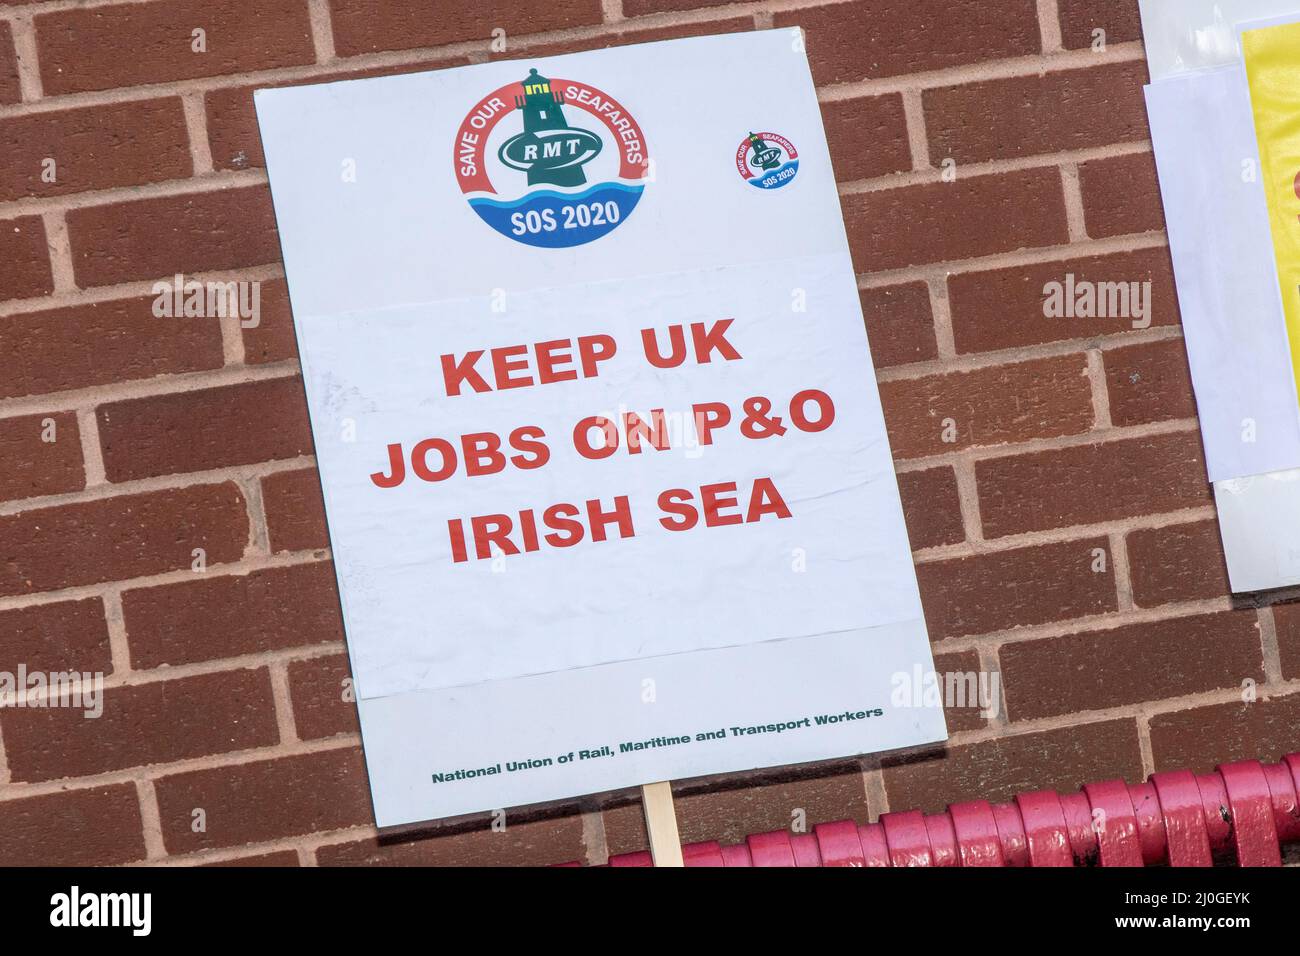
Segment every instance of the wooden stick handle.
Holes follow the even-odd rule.
[[[684,867],[681,845],[670,781],[642,785],[642,800],[652,857],[655,867]]]

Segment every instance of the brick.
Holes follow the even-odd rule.
[[[751,15],[724,20],[673,24],[659,27],[625,30],[588,37],[535,44],[529,42],[525,47],[511,46],[501,53],[489,50],[489,59],[510,59],[552,56],[597,49],[603,49],[636,43],[643,43],[695,36],[753,31],[755,22]]]
[[[814,823],[849,818],[865,823],[870,817],[861,769],[855,765],[838,762],[797,771],[779,770],[777,779],[742,777],[729,778],[702,791],[692,792],[689,785],[675,787],[675,802],[681,838],[684,843],[715,840],[725,843],[742,842],[747,834],[790,828],[796,811],[802,811],[810,830]],[[638,849],[648,848],[648,841],[642,843]]]
[[[1227,596],[1231,593],[1217,522],[1207,521],[1132,531],[1127,536],[1128,564],[1134,600],[1138,606],[1148,608],[1179,601],[1202,600]]]
[[[1058,16],[1063,46],[1067,49],[1078,49],[1091,47],[1094,41],[1093,31],[1100,28],[1105,31],[1105,41],[1107,45],[1138,40],[1142,38],[1139,7],[1137,0],[1058,0]]]
[[[1147,152],[1132,155],[1087,162],[1079,165],[1079,177],[1085,217],[1086,232],[1090,238],[1097,239],[1132,234],[1164,231],[1165,222],[1153,155]]]
[[[1037,453],[977,461],[976,478],[985,536],[991,537],[1101,522],[1205,505],[1212,502],[1199,436],[1193,431],[1072,447]]]
[[[60,672],[69,670],[110,673],[113,669],[104,605],[99,597],[0,611],[0,634],[5,635],[0,645],[0,670],[14,675],[21,663],[30,671]]]
[[[44,112],[0,120],[0,147],[8,162],[0,176],[0,201],[129,186],[191,176],[192,166],[181,99],[174,98],[105,104],[84,108]],[[42,181],[46,159],[54,160],[55,182]]]
[[[228,860],[199,864],[200,866],[208,868],[252,867],[297,867],[301,865],[297,852],[292,850],[286,850],[238,857]]]
[[[948,68],[980,61],[1039,54],[1041,45],[1034,0],[1002,0],[994,4],[983,0],[917,0],[904,4],[861,1],[777,12],[772,20],[775,27],[802,26],[806,34],[806,45],[815,83],[822,85]]]
[[[280,472],[262,478],[263,507],[267,521],[271,550],[275,552],[324,549],[329,546],[319,475],[315,468],[294,471]]]
[[[1276,605],[1272,609],[1280,654],[1283,674],[1286,679],[1300,678],[1300,602],[1290,602]]]
[[[968,448],[1080,433],[1089,430],[1095,420],[1085,357],[1076,355],[918,378],[883,381],[879,387],[893,454],[897,460],[947,453]]]
[[[1148,79],[1142,62],[1126,62],[1085,69],[985,81],[924,90],[923,103],[931,163],[938,167],[946,158],[962,164],[1090,148],[1125,142],[1140,142],[1150,139],[1142,88]]]
[[[1185,345],[1178,339],[1103,351],[1111,420],[1115,425],[1126,426],[1196,417],[1197,412]]]
[[[931,360],[938,355],[928,289],[924,282],[916,282],[903,285],[861,290],[860,297],[874,364],[877,369],[892,366]]]
[[[1296,728],[1300,726],[1300,694],[1293,692],[1285,696],[1263,697],[1251,703],[1239,701],[1195,708],[1153,716],[1150,720],[1150,733],[1155,770],[1162,771],[1187,768],[1199,773],[1210,773],[1218,764],[1251,759],[1271,763],[1297,750]]]
[[[947,698],[948,676],[953,675],[953,693],[961,693],[961,698],[944,699],[944,712],[949,734],[986,729],[987,725],[979,698],[980,678],[984,675],[978,652],[972,651],[956,653],[936,655],[934,659],[934,671],[941,681]],[[1000,713],[1002,708],[1000,693],[990,701],[990,709]],[[967,674],[974,674],[976,682],[972,685],[964,679]],[[984,679],[989,690],[995,689]],[[974,696],[964,696],[973,691]]]
[[[1106,630],[1004,645],[999,652],[1009,716],[1013,720],[1026,720],[1115,707],[1239,686],[1244,678],[1263,680],[1260,634],[1254,611],[1232,611],[1134,624]]]
[[[7,866],[110,866],[144,859],[146,854],[137,794],[134,784],[126,783],[106,787],[72,790],[25,798],[0,801],[0,857]]]
[[[250,320],[241,321],[241,331],[244,347],[246,364],[257,365],[298,359],[296,336],[286,284],[282,278],[260,282],[259,295],[259,312],[256,325],[245,324]]]
[[[581,814],[572,814],[540,820],[513,823],[507,814],[505,830],[492,831],[487,825],[465,832],[410,839],[389,838],[382,841],[372,838],[321,847],[317,852],[318,865],[326,866],[543,866],[584,859],[587,851],[583,842]]]
[[[229,170],[265,167],[265,161],[254,104],[254,90],[318,84],[342,80],[406,74],[469,64],[468,57],[443,57],[414,63],[390,65],[359,70],[336,70],[280,83],[259,82],[242,86],[218,88],[204,92],[204,104],[209,144],[215,168]]]
[[[218,319],[196,318],[159,319],[153,315],[153,295],[50,309],[7,317],[0,325],[0,353],[8,356],[4,376],[0,378],[0,399],[41,394],[218,368],[224,364],[221,331]]]
[[[352,689],[350,671],[347,655],[341,654],[290,663],[288,670],[289,684],[295,722],[299,737],[306,740],[319,739],[345,733],[359,733],[355,693]]]
[[[1030,169],[998,175],[959,178],[955,181],[869,191],[842,197],[846,227],[856,270],[863,273],[991,255],[1031,247],[1056,245],[1068,241],[1063,193],[1056,169]]]
[[[397,50],[441,45],[465,41],[480,41],[487,48],[494,29],[501,28],[511,37],[600,23],[603,18],[600,0],[554,0],[548,4],[525,7],[502,0],[491,0],[470,4],[433,7],[419,0],[391,0],[379,6],[365,0],[329,0],[336,52],[341,56],[351,56],[383,50]]]
[[[12,500],[71,492],[86,487],[83,460],[76,415],[71,411],[0,419],[0,462],[5,463],[0,475],[0,501]],[[45,441],[47,435],[53,437],[54,441]]]
[[[363,759],[359,748],[345,748],[186,772],[162,777],[155,782],[163,839],[170,854],[221,847],[229,847],[370,824],[373,819]],[[191,830],[192,811],[202,807],[206,815],[206,833]]]
[[[1062,297],[1074,282],[1076,304],[1083,284],[1150,282],[1149,315],[1151,327],[1173,326],[1180,321],[1169,250],[1162,247],[1131,252],[957,274],[948,276],[948,300],[956,349],[960,354],[1015,348],[1059,341],[1133,332],[1134,317],[1116,314],[1105,317],[1046,317],[1045,306],[1050,283],[1059,286]]]
[[[1096,538],[977,554],[969,557],[917,564],[917,573],[929,634],[933,641],[966,635],[982,634],[1104,613],[1118,608],[1108,539]],[[1106,553],[1104,570],[1094,571],[1098,548]]]
[[[25,708],[0,711],[0,716],[12,778],[21,781],[38,781],[86,775],[250,749],[279,742],[269,673],[263,669],[227,672],[104,690],[102,716],[88,720],[81,708]]]
[[[623,0],[623,12],[625,16],[632,17],[674,11],[692,10],[717,4],[717,0]]]
[[[630,802],[606,805],[601,809],[601,813],[607,849],[610,856],[640,851],[648,849],[648,837],[645,825],[643,807],[638,797],[633,797]]]
[[[247,72],[310,63],[316,61],[306,0],[156,0],[151,3],[65,10],[37,16],[34,20],[43,87],[46,96]],[[206,52],[192,51],[194,29],[206,31]]]
[[[865,823],[870,817],[861,770],[850,766],[841,772],[729,789],[722,789],[678,796],[675,801],[682,840],[687,843],[713,839],[725,843],[742,843],[747,834],[789,829],[796,813],[800,813],[810,829],[815,823],[850,818]]]
[[[902,97],[899,93],[821,103],[821,110],[836,179],[843,182],[874,178],[910,170],[913,166]]]
[[[47,295],[53,291],[53,280],[44,224],[40,216],[25,216],[0,222],[0,296],[6,299],[19,299]]]
[[[13,42],[11,24],[7,21],[0,21],[0,102],[5,104],[16,103],[21,100],[21,89],[19,77],[16,49]]]
[[[76,281],[82,287],[155,279],[170,279],[176,274],[215,272],[280,262],[279,244],[269,192],[264,185],[139,200],[73,209],[66,215]]]
[[[959,543],[966,538],[955,472],[948,465],[919,471],[901,472],[897,476],[911,548],[915,550]]]
[[[145,668],[206,661],[276,650],[342,641],[343,635],[332,565],[325,562],[254,571],[246,575],[195,575],[192,581],[128,590],[121,596],[133,667]]]
[[[110,482],[242,465],[312,454],[312,445],[301,380],[295,376],[121,401],[100,406],[97,413],[106,474]]]
[[[973,800],[1008,802],[1018,793],[1049,789],[1068,794],[1088,782],[1116,778],[1138,783],[1144,776],[1136,725],[1132,718],[1089,723],[923,752],[912,757],[889,758],[882,772],[891,810],[918,809],[931,813],[940,812],[949,804]]]
[[[236,485],[231,482],[127,495],[0,516],[0,597],[114,581],[191,567],[193,549],[202,548],[210,565],[238,560],[244,551],[249,535],[245,502]]]

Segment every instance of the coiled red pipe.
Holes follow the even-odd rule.
[[[1017,795],[1011,803],[996,804],[980,801],[953,804],[943,813],[927,815],[915,810],[883,814],[877,824],[860,825],[851,820],[815,825],[813,834],[792,834],[783,830],[750,835],[743,844],[725,845],[712,841],[682,846],[686,866],[878,866],[1139,866],[1164,863],[1180,867],[1209,867],[1217,861],[1246,866],[1281,866],[1281,844],[1300,840],[1300,753],[1292,753],[1277,764],[1264,765],[1252,760],[1220,765],[1213,773],[1198,775],[1186,770],[1155,773],[1144,783],[1130,786],[1119,779],[1086,785],[1078,792],[1063,796],[1047,790]],[[611,856],[609,866],[652,866],[650,852],[642,851]]]

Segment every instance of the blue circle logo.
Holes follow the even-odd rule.
[[[457,180],[472,209],[494,230],[516,241],[543,248],[565,248],[588,243],[610,232],[627,219],[640,200],[650,165],[644,136],[635,120],[619,102],[587,83],[544,77],[534,68],[524,80],[502,87],[484,97],[466,116],[455,139],[454,158]],[[617,151],[618,169],[616,177],[592,183],[588,175],[588,163],[611,150]],[[507,118],[521,127],[492,150],[487,146],[494,129]]]

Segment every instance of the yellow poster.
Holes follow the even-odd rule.
[[[1278,274],[1284,305],[1293,369],[1300,387],[1300,22],[1242,32],[1242,41],[1268,206]]]

